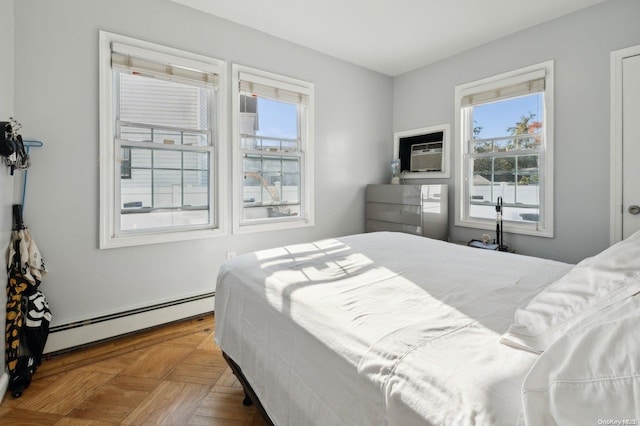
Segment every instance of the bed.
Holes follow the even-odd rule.
[[[375,232],[265,250],[240,256],[225,263],[218,274],[215,303],[216,341],[250,395],[275,425],[494,425],[617,424],[606,421],[640,421],[640,334],[636,326],[640,309],[640,235],[636,235],[577,265],[501,252],[487,251],[403,233]]]

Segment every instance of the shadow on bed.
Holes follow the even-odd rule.
[[[539,355],[500,344],[500,339],[513,321],[516,309],[570,270],[573,265],[506,253],[486,251],[410,235],[384,232],[351,236],[263,251],[238,257],[221,268],[216,291],[216,339],[251,400],[265,413],[270,412],[272,424],[378,424],[382,419],[389,424],[514,424],[521,413],[521,388],[524,377]]]

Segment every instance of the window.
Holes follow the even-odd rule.
[[[122,148],[121,155],[121,179],[131,179],[131,148]]]
[[[313,155],[312,123],[313,119],[313,84],[245,67],[233,65],[234,79],[234,171],[234,232],[251,232],[313,225],[313,173],[312,169]]]
[[[553,63],[548,62],[479,81],[456,87],[457,116],[460,132],[460,148],[457,160],[460,170],[457,183],[456,211],[456,225],[488,229],[495,227],[496,213],[495,205],[501,198],[503,205],[502,215],[505,231],[509,232],[553,237],[553,153],[552,149]]]
[[[216,145],[220,115],[218,102],[221,72],[224,68],[223,62],[107,33],[101,33],[101,248],[169,241],[209,236],[220,230],[220,222],[217,183],[221,172]]]

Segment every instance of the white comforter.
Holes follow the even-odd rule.
[[[500,344],[500,338],[513,320],[515,309],[572,267],[568,264],[505,253],[481,250],[406,234],[380,232],[345,237],[242,255],[225,263],[220,270],[216,292],[216,342],[239,364],[275,425],[462,425],[515,424],[522,415],[521,388],[524,376],[538,356]]]

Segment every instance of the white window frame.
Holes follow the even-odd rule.
[[[442,167],[441,171],[417,172],[403,171],[401,175],[401,179],[416,179],[439,178],[450,178],[450,124],[443,124],[426,127],[402,131],[394,132],[394,146],[393,151],[395,159],[399,160],[400,140],[404,138],[442,132],[443,133],[442,146],[442,156],[441,161]]]
[[[99,106],[100,128],[100,203],[99,248],[104,249],[206,238],[228,234],[225,201],[221,196],[222,190],[226,185],[227,174],[226,159],[226,107],[226,62],[216,59],[103,31],[99,31]],[[217,74],[219,79],[213,115],[215,131],[211,137],[213,148],[210,160],[210,203],[214,205],[213,212],[214,218],[209,225],[193,229],[156,230],[137,233],[124,233],[119,231],[117,208],[119,208],[120,192],[119,180],[120,166],[117,156],[116,126],[114,114],[115,91],[112,72],[111,55],[113,44],[133,55],[149,60],[164,63],[170,63]]]
[[[232,64],[232,121],[233,145],[232,149],[233,167],[233,234],[239,234],[290,229],[315,226],[314,187],[314,84],[308,82],[237,64]],[[301,125],[300,132],[301,144],[300,148],[301,158],[300,166],[301,206],[300,216],[281,218],[276,218],[252,223],[242,222],[243,212],[243,153],[241,148],[240,127],[240,79],[241,72],[244,80],[250,79],[256,83],[293,92],[304,94],[308,100],[305,117],[300,117]]]
[[[554,61],[547,61],[480,80],[455,86],[455,128],[458,132],[455,159],[457,170],[455,181],[455,225],[486,230],[494,230],[496,225],[495,219],[482,219],[468,217],[468,172],[469,168],[467,155],[469,144],[467,143],[472,137],[472,126],[469,126],[466,111],[461,102],[463,97],[519,83],[527,80],[531,74],[543,72],[545,77],[544,102],[544,141],[541,154],[540,180],[541,202],[540,209],[542,221],[536,223],[504,221],[503,226],[503,232],[552,238],[554,234],[554,214],[553,195],[554,181],[553,177],[554,163],[553,159],[554,129],[553,117],[554,101]]]

